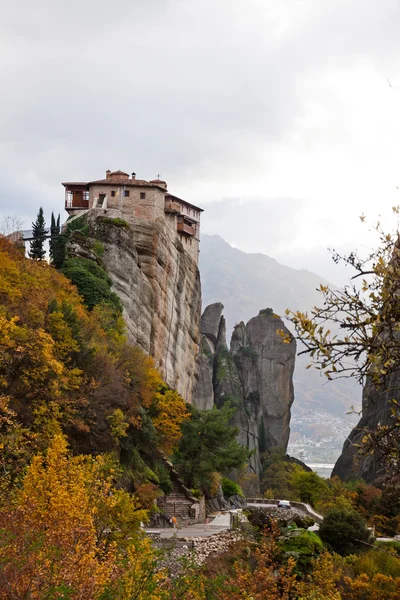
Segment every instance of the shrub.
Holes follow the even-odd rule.
[[[129,229],[130,227],[129,223],[123,219],[119,217],[113,218],[103,216],[99,216],[98,218],[97,216],[97,221],[102,222],[100,223],[108,224],[123,228]]]
[[[93,243],[93,250],[96,255],[96,256],[100,257],[103,256],[104,252],[104,246],[100,241],[96,240]]]
[[[273,309],[268,307],[269,308],[263,309],[262,308],[259,312],[259,315],[270,316],[274,316],[274,312]]]
[[[103,301],[111,305],[118,313],[122,313],[122,308],[119,298],[115,293],[111,291],[111,280],[103,269],[93,261],[83,258],[73,258],[65,261],[62,270],[63,274],[77,287],[80,294],[83,297],[85,305],[91,310],[97,305],[102,303]]]
[[[67,222],[67,233],[70,233],[74,231],[78,231],[81,233],[86,237],[89,233],[89,226],[87,220],[87,215],[85,214],[69,222]]]
[[[343,555],[347,555],[359,552],[367,548],[362,542],[369,542],[371,536],[364,519],[356,510],[333,509],[328,512],[320,526],[319,531],[320,538],[334,551]]]
[[[235,482],[228,478],[224,477],[222,477],[221,485],[224,496],[228,497],[236,495],[243,497],[243,493],[239,485]]]
[[[295,529],[297,530],[288,531],[283,538],[278,544],[287,557],[291,556],[296,559],[296,570],[303,576],[305,572],[309,571],[312,564],[312,560],[316,558],[324,549],[321,539],[313,532],[302,529]]]

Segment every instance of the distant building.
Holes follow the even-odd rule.
[[[119,210],[124,218],[138,219],[154,221],[161,218],[171,221],[185,248],[197,262],[198,258],[200,231],[200,217],[202,209],[168,192],[166,182],[159,179],[148,181],[136,179],[136,173],[128,174],[119,170],[114,172],[107,170],[105,179],[88,182],[66,182],[62,184],[65,188],[65,208],[69,215],[75,215],[81,212],[93,209],[107,211]]]

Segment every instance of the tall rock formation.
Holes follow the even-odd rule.
[[[280,447],[286,450],[290,432],[290,410],[294,397],[292,378],[295,364],[296,344],[293,338],[289,344],[283,341],[277,330],[281,329],[290,336],[283,322],[269,309],[260,312],[258,316],[251,319],[246,325],[242,322],[234,328],[229,349],[226,342],[226,331],[225,320],[222,314],[223,306],[219,302],[206,307],[201,320],[201,337],[199,364],[199,375],[193,396],[194,403],[201,408],[210,408],[215,404],[218,408],[228,401],[237,409],[232,423],[239,428],[238,441],[254,452],[250,459],[250,468],[256,473],[261,474],[260,454],[272,447]]]
[[[400,372],[394,372],[388,379],[385,392],[378,392],[369,380],[363,389],[362,416],[356,427],[353,429],[344,443],[342,453],[339,457],[332,472],[332,476],[337,476],[346,481],[356,477],[361,477],[368,483],[372,483],[384,475],[384,467],[379,461],[376,455],[369,454],[364,456],[360,454],[360,447],[366,431],[375,431],[378,425],[388,425],[392,424],[391,400],[395,399],[400,402]]]
[[[127,217],[127,221],[121,220],[119,211],[109,210],[106,216],[95,211],[89,211],[86,216],[88,231],[86,235],[76,232],[72,233],[67,244],[67,257],[84,257],[95,261],[103,267],[111,279],[113,288],[121,300],[129,341],[135,345],[139,345],[146,353],[153,357],[155,364],[168,384],[179,392],[187,402],[192,402],[192,389],[197,370],[196,357],[198,353],[199,329],[201,306],[201,292],[199,272],[196,263],[185,250],[168,219],[149,221]],[[100,246],[101,252],[96,251]]]

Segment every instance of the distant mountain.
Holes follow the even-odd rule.
[[[211,236],[202,234],[201,242],[200,265],[203,299],[203,306],[220,300],[225,306],[224,314],[228,322],[233,327],[235,319],[246,320],[256,315],[261,308],[266,308],[266,303],[273,308],[276,313],[283,315],[286,308],[301,310],[309,310],[319,301],[321,296],[316,290],[320,283],[328,284],[324,278],[306,270],[297,270],[281,264],[276,260],[264,254],[249,254],[233,247],[216,234]]]
[[[235,324],[241,321],[247,322],[250,318],[257,315],[260,309],[270,307],[278,314],[283,316],[286,308],[303,311],[308,310],[321,302],[321,295],[317,289],[322,284],[329,283],[322,277],[306,270],[298,270],[285,266],[269,256],[261,254],[249,254],[233,247],[217,235],[209,236],[202,233],[200,260],[200,269],[202,285],[202,302],[203,308],[211,303],[222,302],[229,333]],[[361,406],[361,388],[349,380],[339,380],[328,383],[315,369],[305,370],[310,359],[301,356],[296,358],[296,368],[294,377],[295,399],[292,411],[292,433],[296,431],[303,436],[312,435],[314,439],[329,437],[329,415],[335,423],[338,417],[343,420],[343,438],[332,425],[332,439],[336,440],[335,447],[338,453],[354,419],[345,415],[352,406]],[[290,323],[286,323],[290,330]]]

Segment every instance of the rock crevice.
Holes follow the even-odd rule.
[[[254,473],[261,474],[261,453],[273,447],[280,447],[286,452],[290,431],[290,410],[294,397],[292,377],[295,363],[296,344],[281,320],[271,313],[263,311],[246,324],[242,322],[234,328],[229,349],[226,340],[226,328],[222,304],[218,303],[207,306],[202,316],[200,352],[198,363],[199,375],[193,394],[194,403],[201,408],[221,407],[229,401],[236,409],[232,424],[239,428],[238,441],[252,451],[249,466]],[[285,343],[277,331],[282,329],[289,338],[291,343]]]

